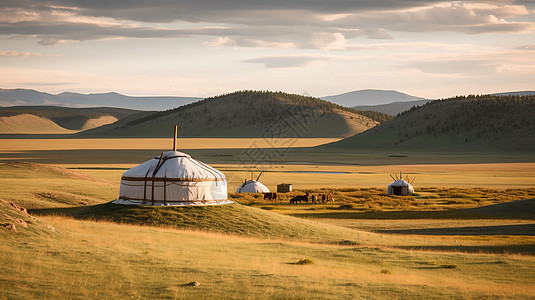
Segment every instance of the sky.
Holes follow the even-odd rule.
[[[0,89],[24,88],[53,93],[68,91],[84,93],[117,92],[132,96],[184,96],[209,97],[240,90],[272,90],[322,97],[363,89],[395,90],[415,96],[436,99],[460,95],[529,90],[535,90],[535,0],[519,1],[334,0],[98,0],[0,0]]]

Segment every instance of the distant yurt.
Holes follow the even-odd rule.
[[[258,181],[263,172],[261,172],[259,176],[258,176],[256,180],[245,180],[243,184],[238,187],[236,191],[238,193],[269,193],[270,191],[266,186]]]
[[[387,194],[390,195],[410,195],[414,193],[414,189],[409,181],[408,177],[403,178],[401,173],[400,171],[400,176],[395,178],[391,176],[394,180],[387,188]]]
[[[175,139],[173,147],[174,151],[168,151],[123,173],[121,180],[120,193],[119,198],[112,203],[121,204],[165,206],[184,205],[214,205],[234,203],[227,199],[227,183],[225,175],[221,172],[193,158],[188,154],[176,151],[176,127],[175,130]]]

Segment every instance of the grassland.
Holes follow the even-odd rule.
[[[320,152],[304,155],[303,149],[296,147],[285,152],[288,163],[251,163],[239,159],[257,140],[246,139],[234,141],[191,139],[188,152],[226,173],[230,192],[253,171],[265,170],[260,180],[272,188],[280,182],[293,183],[297,191],[282,196],[279,202],[264,201],[260,196],[229,194],[236,204],[218,207],[154,208],[108,204],[118,195],[120,177],[123,171],[158,154],[157,149],[167,148],[168,140],[125,141],[112,139],[86,141],[76,140],[33,141],[19,139],[0,144],[0,159],[5,162],[21,159],[52,164],[20,163],[0,164],[0,184],[6,188],[0,190],[0,269],[0,299],[111,298],[115,299],[178,298],[292,298],[368,299],[403,298],[417,299],[532,298],[535,287],[535,218],[514,213],[507,216],[471,209],[535,197],[532,183],[535,176],[535,165],[531,156],[487,155],[474,164],[475,154],[430,154],[342,153],[337,157]],[[416,194],[411,197],[391,197],[384,195],[384,189],[391,180],[388,175],[401,171],[415,178]],[[289,205],[288,196],[307,192],[318,193],[329,191],[335,194],[335,203]],[[9,201],[30,209],[30,216],[13,209]],[[17,233],[8,230],[4,224],[16,224]],[[306,139],[293,144],[319,142]],[[313,264],[296,264],[306,258]],[[193,281],[200,282],[199,286],[187,285]],[[317,159],[319,164],[303,164]],[[27,222],[25,228],[16,219]],[[221,149],[207,149],[216,144]]]
[[[158,299],[167,298],[189,299],[196,298],[332,298],[458,298],[493,297],[524,298],[532,296],[534,272],[532,257],[508,255],[454,254],[394,250],[386,247],[321,245],[281,240],[260,239],[169,229],[73,220],[55,217],[43,219],[56,228],[56,232],[29,239],[23,239],[16,236],[2,236],[7,243],[0,244],[1,264],[4,271],[0,277],[0,298],[38,298],[42,299],[71,298]],[[302,266],[294,264],[304,258],[312,260],[315,264]],[[187,286],[192,281],[200,282],[200,286]]]
[[[534,154],[480,153],[443,153],[340,151],[330,152],[322,149],[304,148],[332,141],[332,139],[214,139],[180,138],[179,149],[221,170],[226,174],[230,191],[234,191],[244,179],[264,171],[261,180],[271,189],[275,189],[278,183],[293,183],[297,189],[372,187],[386,187],[391,181],[389,175],[402,171],[415,179],[415,187],[446,187],[519,188],[532,186],[535,179],[535,158]],[[169,149],[172,144],[170,139],[3,139],[0,145],[0,161],[27,161],[58,165],[69,168],[74,168],[86,174],[117,182],[122,172],[157,155],[163,150]]]
[[[48,138],[38,139],[26,139],[22,138],[10,139],[3,139],[0,148],[0,153],[4,153],[14,151],[22,151],[37,150],[41,151],[56,150],[100,150],[104,149],[113,150],[149,150],[154,149],[158,150],[169,149],[172,145],[172,139],[168,138],[94,138],[52,139]],[[301,139],[285,138],[281,138],[276,141],[268,139],[258,138],[248,139],[250,138],[180,138],[178,141],[178,147],[183,150],[196,149],[244,149],[254,146],[261,148],[278,147],[312,147],[331,142],[341,140],[338,138],[305,138]]]

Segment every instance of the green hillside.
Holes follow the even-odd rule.
[[[346,137],[364,131],[379,123],[369,117],[385,119],[383,115],[367,113],[370,117],[365,116],[352,109],[344,107],[316,98],[280,92],[254,91],[242,91],[210,98],[170,110],[153,113],[141,118],[128,121],[123,121],[90,131],[84,134],[91,136],[160,137],[168,136],[168,131],[162,128],[171,128],[177,123],[179,127],[179,135],[183,137],[260,137],[264,136],[283,137]]]
[[[0,108],[0,133],[74,133],[71,131],[82,131],[113,123],[120,119],[139,113],[139,111],[127,109],[103,107],[95,108],[71,108],[52,106],[15,106],[11,107]]]
[[[398,115],[393,119],[365,132],[326,146],[328,148],[365,149],[378,149],[389,150],[396,149],[419,150],[443,150],[470,151],[474,150],[489,151],[521,151],[526,152],[535,150],[535,121],[533,117],[535,113],[535,96],[497,96],[486,95],[462,97],[433,101],[419,107],[415,107]]]
[[[243,205],[237,203],[218,206],[191,206],[161,207],[114,204],[110,202],[97,205],[84,207],[47,209],[33,210],[32,213],[43,215],[47,214],[72,216],[77,219],[105,221],[109,221],[117,223],[176,228],[245,236],[260,238],[277,238],[327,243],[339,243],[351,239],[355,239],[358,235],[360,242],[371,236],[361,232],[352,232],[344,228],[332,226],[309,220],[282,215],[277,213]],[[351,241],[356,244],[356,240]]]

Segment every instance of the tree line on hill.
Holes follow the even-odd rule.
[[[359,111],[323,100],[317,98],[282,92],[260,91],[255,91],[245,90],[207,98],[206,99],[172,109],[158,112],[128,122],[125,126],[132,126],[153,120],[160,119],[170,115],[177,114],[182,115],[187,118],[194,114],[199,115],[200,112],[207,114],[210,109],[216,109],[217,105],[224,103],[227,109],[234,105],[242,106],[246,110],[250,109],[258,122],[267,122],[277,116],[291,105],[300,107],[306,112],[310,113],[314,110],[320,111],[323,114],[327,112],[331,112],[336,109],[362,115],[378,122],[384,122],[393,118],[390,115],[373,111]],[[221,111],[220,121],[231,121],[239,116],[240,111],[233,111],[232,115],[226,115],[224,111]],[[214,122],[214,117],[209,116],[207,122]],[[202,107],[202,111],[195,111],[198,107]]]
[[[349,138],[337,144],[344,147],[367,148],[365,147],[380,148],[397,147],[415,149],[438,148],[458,148],[469,147],[488,150],[497,149],[504,149],[525,150],[535,148],[535,121],[533,117],[535,113],[535,96],[531,95],[526,96],[468,95],[439,100],[431,101],[421,106],[414,107],[399,114],[392,120],[381,124],[367,131]]]

